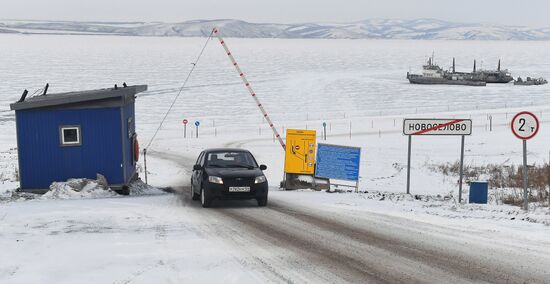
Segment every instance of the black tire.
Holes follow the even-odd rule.
[[[268,201],[268,197],[266,195],[265,197],[259,198],[257,200],[259,208],[260,207],[265,207],[267,205]]]
[[[211,200],[210,198],[203,188],[201,188],[201,192],[200,196],[201,200],[201,204],[203,208],[209,208],[211,204]]]
[[[191,194],[192,200],[194,200],[195,201],[200,199],[200,195],[196,193],[195,192],[193,188],[193,186],[191,186]]]
[[[121,189],[115,191],[118,193],[118,194],[127,196],[130,195],[130,190],[128,186],[124,185]]]

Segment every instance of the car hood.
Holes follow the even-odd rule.
[[[244,178],[250,178],[259,176],[263,175],[263,172],[258,168],[253,169],[239,168],[206,168],[205,170],[208,175],[213,176],[217,176],[223,178],[235,178],[239,177]]]

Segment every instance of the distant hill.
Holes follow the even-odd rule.
[[[307,38],[330,39],[434,39],[457,40],[550,40],[550,28],[533,28],[518,26],[504,26],[481,24],[473,24],[457,23],[432,19],[396,20],[380,19],[346,23],[316,23],[294,24],[260,23],[252,23],[239,20],[223,19],[221,20],[197,20],[178,23],[146,22],[78,22],[56,21],[0,21],[0,33],[81,34],[102,34],[117,35],[198,37],[207,36],[213,27],[218,27],[223,31],[223,35],[227,37],[254,38]]]

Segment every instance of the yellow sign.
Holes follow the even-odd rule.
[[[314,175],[315,160],[316,134],[316,130],[300,130],[288,129],[286,135],[285,173],[304,174]]]

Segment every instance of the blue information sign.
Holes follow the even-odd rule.
[[[317,151],[316,174],[314,174],[318,177],[350,181],[358,181],[359,177],[360,158],[361,154],[361,148],[326,144],[319,143]]]

